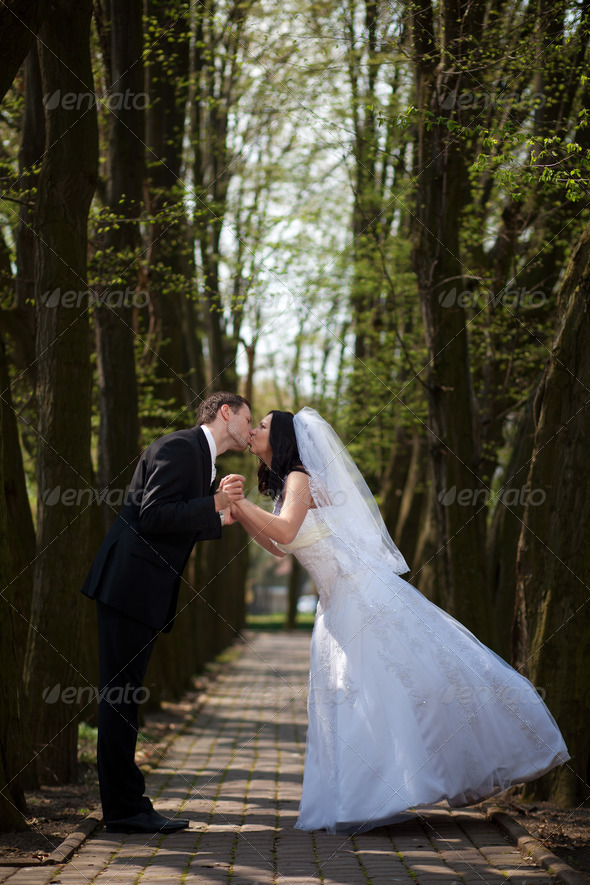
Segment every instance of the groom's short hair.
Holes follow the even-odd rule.
[[[225,391],[219,391],[210,395],[204,400],[200,404],[197,410],[196,421],[196,425],[209,424],[214,421],[220,407],[227,404],[235,414],[244,404],[250,408],[250,404],[246,398],[238,394]]]

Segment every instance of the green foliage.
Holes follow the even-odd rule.
[[[82,721],[78,727],[78,760],[81,764],[92,765],[96,765],[96,749],[98,729]]]
[[[282,614],[273,614],[271,615],[248,615],[246,623],[249,629],[260,630],[276,630],[285,629],[286,617]],[[296,621],[296,628],[311,631],[314,623],[314,615],[309,613],[298,613]]]

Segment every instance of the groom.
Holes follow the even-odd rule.
[[[215,457],[226,451],[245,451],[250,440],[251,420],[249,402],[235,393],[215,392],[199,405],[196,427],[164,435],[151,444],[140,457],[124,505],[95,558],[81,591],[97,602],[100,694],[99,699],[97,761],[103,815],[108,832],[168,833],[190,826],[187,819],[169,819],[157,813],[145,793],[145,780],[134,760],[138,723],[138,703],[149,658],[158,632],[168,632],[173,626],[182,572],[196,541],[220,538],[226,508],[243,497],[244,476],[226,475],[214,493]]]

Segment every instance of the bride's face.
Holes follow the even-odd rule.
[[[270,432],[270,428],[272,420],[272,414],[267,414],[260,422],[258,426],[251,431],[250,451],[257,456],[262,459],[265,463],[270,464],[272,459],[272,451],[269,440]]]

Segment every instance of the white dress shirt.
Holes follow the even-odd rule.
[[[211,483],[213,483],[215,479],[216,475],[216,470],[215,461],[217,453],[217,447],[213,436],[208,426],[203,424],[201,427],[205,435],[209,445],[211,456]]]

